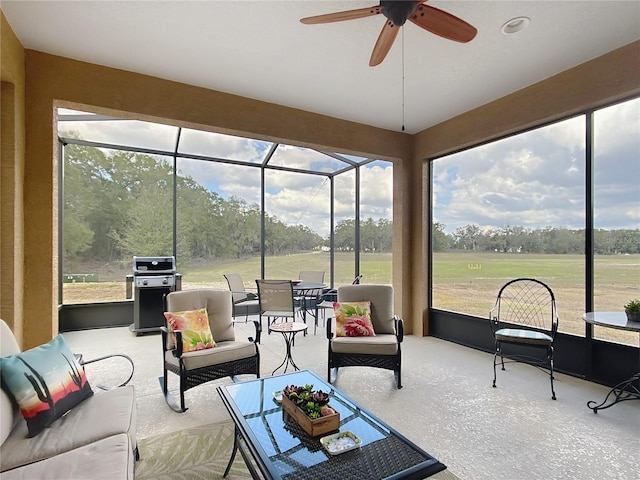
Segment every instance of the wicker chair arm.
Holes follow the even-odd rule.
[[[404,334],[404,330],[403,321],[399,316],[395,315],[394,315],[393,319],[394,319],[395,328],[396,332],[396,336],[399,344],[403,341]]]
[[[163,354],[167,349],[167,339],[170,332],[166,326],[160,326],[160,330],[162,337],[162,342]]]
[[[167,339],[169,334],[175,334],[175,347],[171,350],[174,357],[179,358],[182,356],[183,352],[182,331],[178,330],[171,331],[166,327],[161,325],[160,330],[162,334],[162,339],[163,353],[167,351]]]
[[[332,323],[333,317],[328,317],[326,321],[326,335],[328,340],[331,340],[334,336],[333,332],[332,331]]]
[[[253,322],[255,329],[255,341],[253,337],[248,337],[248,340],[252,343],[260,343],[262,328],[262,327],[259,321],[253,320]]]

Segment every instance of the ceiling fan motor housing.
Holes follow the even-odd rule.
[[[405,24],[406,20],[411,16],[421,2],[417,2],[414,0],[408,1],[386,0],[381,0],[380,3],[381,10],[384,16],[397,26],[401,26]]]

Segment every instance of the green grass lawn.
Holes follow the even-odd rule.
[[[520,277],[536,278],[548,284],[555,293],[560,319],[560,331],[584,336],[585,327],[581,317],[585,310],[585,287],[584,283],[585,259],[580,255],[551,255],[447,252],[433,254],[433,304],[435,308],[461,312],[486,318],[500,287],[509,280]],[[596,288],[593,307],[597,310],[622,311],[623,305],[631,299],[640,297],[640,255],[596,256],[594,276]],[[335,257],[335,282],[330,281],[329,253],[324,252],[309,253],[265,258],[265,278],[297,279],[301,270],[324,270],[326,284],[342,285],[351,283],[355,274],[353,253],[337,253]],[[206,262],[183,269],[183,288],[205,287],[228,288],[223,275],[227,273],[237,273],[241,275],[247,288],[255,289],[255,279],[260,277],[260,258]],[[78,303],[123,300],[125,296],[125,273],[121,282],[108,282],[64,284],[64,303]],[[362,283],[392,284],[392,259],[390,253],[362,253],[361,258]],[[596,336],[638,345],[638,334],[601,328],[595,328]]]
[[[355,276],[354,259],[354,253],[336,253],[335,258],[335,281],[331,283],[330,272],[330,257],[328,252],[316,252],[265,258],[265,278],[284,279],[297,279],[301,270],[320,270],[325,271],[325,283],[339,285],[350,284]],[[243,279],[246,287],[255,287],[255,279],[260,278],[260,258],[255,258],[227,261],[211,265],[193,266],[181,272],[184,277],[183,282],[190,284],[210,284],[227,287],[223,275],[227,273],[239,273]],[[390,284],[392,276],[391,254],[377,254],[363,253],[361,257],[361,274],[367,279],[367,283],[383,283]]]
[[[439,253],[433,255],[433,307],[441,309],[462,312],[487,318],[498,291],[503,284],[512,279],[520,277],[536,278],[547,284],[554,292],[560,318],[559,330],[568,333],[584,335],[585,325],[581,317],[585,310],[585,258],[580,255],[553,255],[478,253]],[[640,297],[640,255],[596,256],[594,268],[595,289],[594,310],[623,311],[623,305],[631,299]],[[595,336],[638,345],[638,335],[631,332],[617,331],[596,327]]]

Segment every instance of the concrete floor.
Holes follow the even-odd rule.
[[[640,479],[640,401],[627,401],[595,414],[585,405],[590,400],[602,401],[610,388],[558,373],[554,384],[558,400],[552,401],[548,377],[536,368],[521,364],[508,364],[506,372],[498,371],[498,388],[492,388],[492,355],[430,337],[406,336],[403,345],[402,390],[396,390],[391,371],[360,367],[341,369],[336,386],[447,465],[450,471],[463,480],[527,479]],[[162,375],[160,334],[135,336],[126,327],[63,333],[74,352],[82,353],[88,359],[111,353],[125,353],[133,358],[136,368],[132,382],[136,388],[138,403],[138,439],[214,422],[228,421],[229,417],[215,388],[231,380],[223,379],[193,388],[186,393],[187,412],[180,414],[168,409],[160,390],[158,377]],[[322,328],[314,336],[312,327],[309,335],[296,337],[293,356],[299,368],[311,370],[325,378],[327,341]],[[261,346],[261,375],[266,376],[282,361],[286,346],[281,335],[264,333]],[[90,383],[115,384],[126,378],[120,359],[86,366]],[[253,335],[252,324],[238,323],[236,329],[238,340]],[[178,384],[176,375],[170,374],[169,385],[174,392]]]

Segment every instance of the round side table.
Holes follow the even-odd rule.
[[[295,335],[299,332],[303,332],[307,331],[307,326],[305,323],[297,322],[284,322],[268,325],[269,332],[278,332],[282,334],[285,340],[286,348],[286,352],[285,357],[282,362],[272,373],[272,375],[277,371],[284,366],[284,373],[286,373],[288,366],[291,365],[296,370],[300,370],[293,360],[291,350]]]

